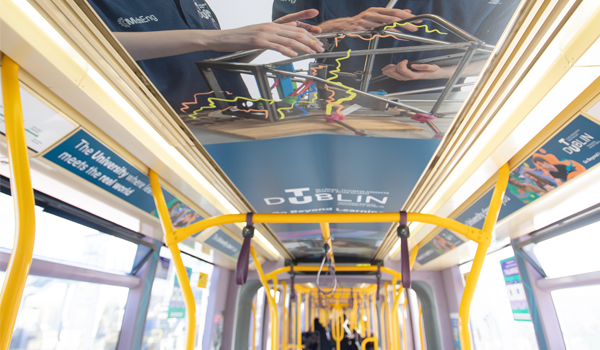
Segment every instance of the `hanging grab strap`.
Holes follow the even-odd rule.
[[[397,233],[401,240],[401,262],[402,282],[402,286],[406,289],[411,287],[410,264],[408,245],[408,239],[410,235],[409,229],[407,225],[407,213],[404,211],[400,211],[400,222],[397,231]]]
[[[252,211],[251,213],[247,213],[246,220],[246,225],[242,232],[244,239],[241,250],[239,255],[237,264],[236,269],[236,281],[237,285],[244,285],[247,279],[248,274],[249,260],[250,254],[251,240],[254,236],[253,215]]]

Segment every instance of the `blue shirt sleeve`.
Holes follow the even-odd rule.
[[[274,0],[273,2],[272,19],[273,21],[282,17],[288,14],[294,13],[308,9],[316,9],[319,11],[319,15],[314,18],[305,20],[302,21],[312,25],[316,25],[325,21],[324,16],[323,5],[321,1],[317,0]]]

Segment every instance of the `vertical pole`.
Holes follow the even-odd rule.
[[[285,281],[282,281],[282,286],[283,288],[282,293],[283,303],[282,318],[283,318],[282,322],[283,326],[282,333],[281,346],[282,350],[286,350],[287,348],[289,336],[288,337],[289,332],[288,307],[286,304],[287,284]]]
[[[271,296],[271,289],[265,276],[263,272],[262,267],[255,252],[253,247],[251,245],[250,251],[254,261],[259,278],[265,290],[267,303],[268,303],[270,312],[271,332],[271,350],[277,350],[278,346],[278,343],[276,334],[273,330],[277,328],[278,322],[278,316],[277,309],[274,296]]]
[[[466,350],[471,350],[471,341],[470,332],[468,327],[470,308],[475,291],[476,286],[481,272],[485,257],[492,238],[492,232],[496,223],[501,207],[504,194],[507,185],[510,172],[507,163],[500,168],[497,182],[492,197],[487,215],[484,223],[483,230],[484,236],[482,241],[478,245],[472,267],[468,277],[461,301],[459,312],[459,333],[461,349]]]
[[[302,295],[299,291],[297,294],[297,310],[296,314],[297,318],[297,323],[296,321],[297,327],[296,331],[297,333],[297,349],[301,349],[302,338],[301,331],[302,325],[301,320],[301,313]]]
[[[176,269],[176,275],[178,280],[184,297],[184,301],[186,308],[187,331],[186,342],[186,350],[193,350],[195,346],[196,336],[196,307],[190,282],[185,267],[181,258],[181,253],[176,242],[172,242],[173,232],[174,232],[172,224],[157,173],[150,169],[149,174],[150,182],[158,214],[164,233],[166,243],[171,252],[174,265]]]
[[[305,328],[304,326],[304,331],[307,332],[309,331],[309,293],[306,293],[305,297],[304,310],[304,322]]]
[[[0,295],[0,349],[8,350],[13,332],[24,289],[31,265],[35,236],[35,215],[34,211],[35,203],[31,180],[30,171],[19,87],[18,73],[19,65],[5,55],[2,61],[2,86],[5,115],[5,124],[9,163],[11,178],[11,191],[14,203],[15,217],[15,236],[13,248],[7,268],[5,278]]]
[[[406,297],[408,301],[409,319],[411,323],[411,328],[412,332],[411,336],[412,340],[412,348],[416,350],[421,350],[421,344],[419,341],[420,336],[419,332],[420,328],[419,319],[419,308],[416,293],[410,288],[405,289],[406,293]]]
[[[254,299],[252,302],[252,339],[252,343],[251,350],[256,350],[256,309]]]

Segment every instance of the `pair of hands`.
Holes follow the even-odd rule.
[[[355,16],[327,21],[315,26],[300,21],[318,16],[318,9],[309,9],[284,16],[271,23],[260,24],[229,30],[214,31],[217,36],[213,43],[213,51],[232,51],[256,49],[268,49],[277,51],[287,56],[292,57],[298,56],[298,52],[310,54],[324,51],[322,42],[312,35],[324,32],[335,32],[361,30],[366,30],[415,17],[410,10],[379,8],[370,8]],[[436,65],[413,65],[413,71],[407,67],[409,61],[405,60],[395,65],[391,63],[382,70],[383,74],[397,80],[405,81],[409,80],[441,78],[442,70]],[[415,32],[419,29],[410,25],[400,27],[410,32]]]
[[[211,31],[213,36],[211,43],[211,49],[215,51],[233,51],[257,49],[268,49],[277,51],[287,56],[292,57],[298,56],[298,53],[312,54],[324,51],[322,42],[312,35],[321,33],[321,28],[302,22],[300,20],[313,18],[318,15],[319,11],[313,8],[284,16],[273,22],[254,25],[228,30]]]

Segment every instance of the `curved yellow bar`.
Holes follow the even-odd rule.
[[[278,346],[278,327],[277,329],[278,321],[278,314],[274,296],[271,296],[271,289],[268,283],[268,280],[265,276],[263,272],[262,267],[253,247],[250,247],[250,252],[254,260],[259,279],[265,290],[266,296],[267,301],[269,306],[271,319],[270,320],[272,325],[271,330],[271,350],[277,350]]]
[[[374,337],[364,338],[361,344],[361,348],[362,350],[366,350],[366,344],[370,342],[373,342],[374,344],[374,349],[378,349],[378,343],[377,338]]]
[[[471,339],[468,326],[470,309],[475,290],[489,245],[494,227],[501,208],[502,200],[507,185],[510,171],[507,163],[499,171],[499,176],[493,193],[488,212],[482,231],[486,239],[479,243],[471,270],[469,273],[461,301],[459,312],[459,333],[461,349],[466,350],[471,350]]]
[[[187,329],[186,346],[186,350],[193,350],[195,346],[196,336],[196,306],[190,282],[185,267],[181,258],[181,253],[176,242],[170,241],[169,238],[173,232],[173,227],[165,200],[162,191],[157,173],[150,169],[149,174],[150,182],[154,197],[159,217],[165,236],[166,243],[171,252],[174,265],[176,269],[176,274],[183,295],[186,308]]]
[[[306,214],[254,214],[253,219],[255,223],[365,223],[390,222],[399,222],[400,218],[399,212],[391,212],[389,213],[328,213]],[[205,219],[189,226],[181,228],[174,232],[172,239],[177,242],[181,242],[192,235],[205,229],[215,226],[227,224],[245,222],[246,218],[246,214],[228,214]],[[440,226],[465,235],[469,234],[469,227],[463,224],[453,220],[429,214],[411,213],[407,213],[407,218],[409,222],[415,221]]]
[[[7,350],[9,347],[23,292],[30,268],[32,259],[35,236],[35,217],[34,212],[35,202],[31,180],[30,171],[19,87],[18,73],[19,67],[12,59],[5,55],[2,61],[2,86],[5,124],[9,163],[11,176],[11,188],[15,211],[15,235],[14,244],[6,272],[5,278],[0,295],[0,349]]]

